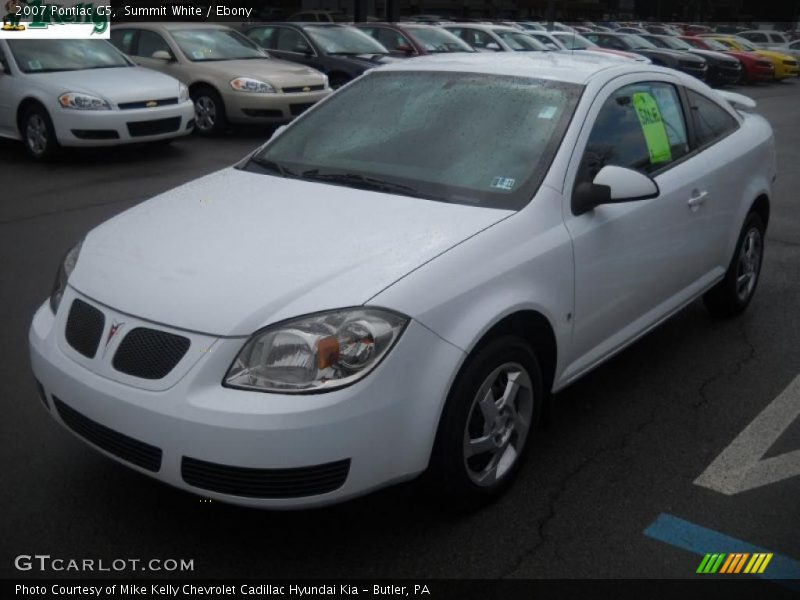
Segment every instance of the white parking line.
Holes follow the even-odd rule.
[[[748,490],[777,482],[800,474],[800,450],[796,450],[762,460],[763,456],[789,426],[800,414],[800,375],[759,414],[708,467],[693,483],[728,495],[733,495]]]

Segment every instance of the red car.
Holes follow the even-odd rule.
[[[744,80],[749,83],[753,83],[761,81],[772,81],[774,78],[774,67],[772,63],[764,58],[749,52],[731,50],[726,46],[713,39],[704,37],[682,36],[679,38],[696,48],[706,50],[711,50],[725,53],[738,59],[742,63]]]
[[[392,54],[407,56],[422,55],[447,52],[476,52],[468,44],[448,31],[432,25],[411,23],[407,24],[367,22],[354,25],[374,38],[389,50]]]

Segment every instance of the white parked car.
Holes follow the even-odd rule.
[[[194,110],[187,87],[172,77],[137,66],[105,40],[79,40],[43,39],[39,40],[0,40],[0,136],[23,141],[28,154],[35,159],[51,158],[61,147],[100,146],[147,142],[163,142],[191,133],[194,126]]]
[[[453,23],[441,27],[460,38],[478,52],[524,52],[547,51],[547,47],[529,35],[527,31],[512,27],[498,25]]]
[[[746,97],[716,92],[692,77],[661,67],[550,53],[503,53],[411,59],[371,71],[308,111],[235,167],[226,168],[147,201],[96,228],[65,256],[50,299],[36,312],[30,331],[31,360],[44,402],[51,416],[105,454],[178,488],[233,503],[273,509],[334,503],[429,471],[431,483],[457,502],[479,502],[497,495],[516,473],[548,396],[570,384],[700,296],[714,315],[734,316],[748,307],[758,283],[776,167],[772,130]]]

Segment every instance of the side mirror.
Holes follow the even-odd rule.
[[[605,166],[597,174],[592,183],[584,182],[578,185],[573,191],[571,203],[572,211],[575,216],[588,212],[601,205],[637,201],[656,197],[660,194],[656,182],[650,177],[632,169],[615,166]]]
[[[401,45],[396,46],[395,51],[409,55],[413,54],[414,52],[413,48],[409,45],[405,44],[401,44]]]
[[[163,50],[159,50],[152,53],[150,58],[159,60],[170,61],[174,60],[173,56],[167,51]]]
[[[486,49],[494,51],[501,51],[501,48],[499,44],[495,42],[490,42],[485,45]]]

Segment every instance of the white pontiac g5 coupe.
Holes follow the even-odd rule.
[[[772,130],[748,97],[714,91],[694,78],[662,67],[564,55],[523,56],[506,53],[412,59],[373,70],[318,104],[243,161],[145,202],[96,228],[66,255],[49,299],[36,313],[30,331],[31,360],[44,404],[52,417],[107,456],[178,488],[226,502],[268,508],[308,507],[341,501],[424,473],[445,497],[470,505],[495,497],[513,478],[532,439],[545,400],[701,296],[713,315],[734,316],[748,307],[758,283],[776,167]]]

